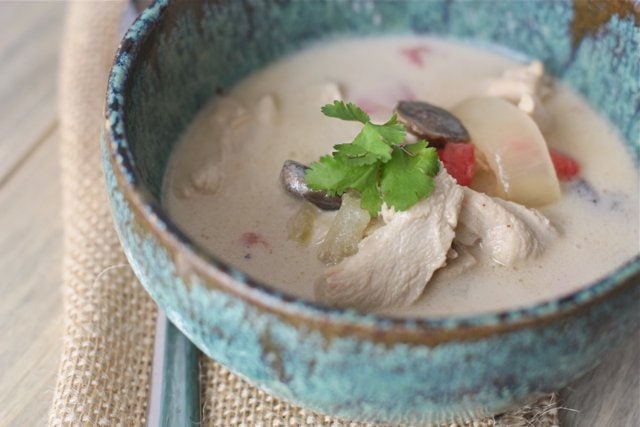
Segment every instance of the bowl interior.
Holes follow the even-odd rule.
[[[283,1],[176,1],[160,0],[145,12],[124,41],[123,50],[127,51],[128,43],[134,46],[124,58],[132,61],[124,89],[124,122],[129,154],[139,183],[159,211],[164,171],[173,148],[182,132],[205,103],[223,93],[245,76],[282,56],[324,39],[381,34],[434,34],[498,46],[544,62],[548,71],[581,94],[614,124],[623,136],[629,152],[638,166],[640,158],[640,103],[631,101],[640,99],[640,65],[635,41],[640,35],[638,14],[621,3],[613,2],[600,5],[599,14],[593,12],[591,3],[549,2],[441,1],[364,1],[360,0],[295,2]],[[170,227],[184,243],[196,247],[177,227]]]

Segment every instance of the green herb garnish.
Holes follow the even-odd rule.
[[[439,163],[436,151],[424,139],[410,145],[405,143],[406,129],[397,119],[395,114],[384,124],[372,124],[369,115],[355,104],[335,100],[333,104],[324,105],[321,110],[326,116],[363,123],[364,127],[351,143],[334,145],[334,153],[322,157],[311,164],[305,175],[306,184],[313,190],[326,191],[330,196],[341,195],[350,189],[359,192],[361,199],[361,207],[369,212],[371,217],[377,217],[383,202],[399,211],[407,210],[420,200],[429,197],[433,191],[434,185],[433,177],[439,172]]]

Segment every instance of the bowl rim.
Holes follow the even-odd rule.
[[[423,318],[390,316],[328,306],[283,292],[245,274],[212,254],[207,252],[180,230],[144,185],[129,148],[125,125],[126,115],[124,110],[127,85],[141,45],[161,20],[170,0],[158,0],[140,14],[125,34],[115,56],[109,75],[105,108],[105,123],[103,141],[109,153],[103,161],[106,174],[110,168],[129,208],[147,232],[151,234],[176,261],[179,256],[181,272],[196,273],[208,290],[217,289],[240,298],[260,309],[275,315],[293,324],[305,323],[307,327],[320,330],[326,335],[333,336],[360,335],[378,342],[392,343],[401,342],[433,345],[452,340],[476,339],[483,336],[540,325],[577,314],[634,286],[640,286],[640,253],[636,255],[604,277],[569,294],[511,309],[468,315],[436,316]],[[127,257],[134,255],[125,250]]]

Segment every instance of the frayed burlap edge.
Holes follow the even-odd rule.
[[[101,166],[100,151],[100,132],[103,122],[103,102],[109,68],[117,45],[118,33],[125,1],[96,2],[71,2],[68,12],[60,70],[60,116],[62,143],[61,152],[65,235],[64,246],[63,286],[65,315],[63,352],[49,421],[51,425],[145,425],[154,337],[155,306],[133,275],[119,244],[110,214]],[[227,427],[240,426],[292,426],[373,427],[369,424],[346,422],[310,412],[278,400],[243,381],[213,361],[203,358],[201,370],[202,406],[202,425]],[[547,399],[494,419],[472,422],[467,425],[550,426],[558,425],[553,394]]]
[[[222,366],[203,356],[200,362],[202,418],[202,425],[214,427],[236,427],[245,426],[268,427],[300,426],[313,427],[385,427],[380,425],[344,421],[309,411],[277,399],[247,383]],[[488,419],[471,421],[463,424],[450,424],[446,427],[472,426],[477,427],[491,426],[518,427],[550,427],[559,425],[557,398],[554,393],[543,399],[514,411]]]

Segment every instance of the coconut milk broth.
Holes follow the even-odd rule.
[[[313,300],[313,285],[325,267],[315,256],[319,235],[306,247],[287,239],[287,223],[302,203],[285,193],[279,182],[280,169],[287,158],[308,164],[331,151],[333,144],[352,141],[360,126],[322,116],[320,106],[340,96],[367,109],[374,120],[386,120],[399,99],[419,99],[448,109],[468,97],[482,95],[488,80],[499,76],[508,68],[521,64],[513,58],[487,50],[437,38],[387,37],[333,42],[312,47],[275,63],[254,74],[203,109],[175,147],[165,178],[164,205],[175,222],[202,247],[253,277],[287,293]],[[583,183],[563,184],[563,200],[540,209],[563,234],[542,256],[516,268],[479,264],[454,279],[434,276],[420,299],[411,307],[386,312],[391,315],[426,316],[479,313],[512,308],[567,294],[594,282],[639,252],[638,174],[616,131],[577,95],[558,84],[555,93],[545,104],[556,125],[545,136],[549,145],[574,157],[581,165]],[[319,220],[326,225],[334,214],[326,213]]]

